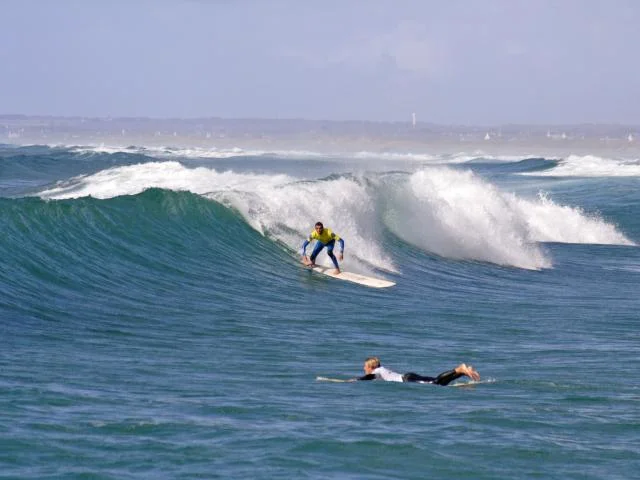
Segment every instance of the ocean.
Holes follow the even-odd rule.
[[[482,140],[434,149],[400,141],[381,149],[370,138],[362,151],[355,136],[346,148],[323,149],[299,133],[293,149],[234,138],[235,147],[219,148],[155,137],[100,141],[72,138],[28,142],[6,134],[0,152],[0,478],[190,479],[194,478],[311,479],[495,479],[500,478],[637,479],[640,462],[640,156],[602,147],[550,155],[543,136],[524,150],[505,141],[498,154],[484,151]],[[318,220],[345,239],[344,270],[393,280],[393,288],[374,289],[316,274],[300,266],[300,246]],[[463,362],[475,366],[482,381],[456,380],[458,388],[391,382],[328,383],[316,380],[318,376],[346,379],[361,375],[364,359],[374,354],[393,370],[434,376]],[[317,261],[330,265],[324,252]]]

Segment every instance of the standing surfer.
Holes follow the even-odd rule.
[[[338,262],[333,252],[336,241],[339,243],[340,249],[338,253],[339,260],[343,261],[344,241],[330,229],[324,227],[322,222],[316,222],[314,229],[302,245],[302,260],[304,264],[311,267],[315,266],[315,260],[317,256],[323,248],[327,247],[327,254],[331,259],[335,267],[335,274],[339,274],[340,270]],[[310,257],[307,257],[306,252],[306,248],[312,240],[316,240],[316,243]]]

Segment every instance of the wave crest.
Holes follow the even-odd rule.
[[[594,215],[587,215],[579,208],[557,205],[543,194],[534,200],[520,198],[514,194],[503,192],[470,171],[459,171],[446,168],[429,168],[417,172],[410,176],[407,182],[397,185],[385,220],[389,228],[402,239],[425,250],[450,258],[477,260],[529,269],[551,268],[553,260],[538,242],[596,243],[629,245],[633,244],[612,225]]]

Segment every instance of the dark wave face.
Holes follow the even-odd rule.
[[[471,167],[475,171],[481,174],[498,174],[502,175],[509,174],[531,174],[552,169],[559,164],[559,160],[540,158],[527,158],[522,160],[510,162],[487,162],[482,158],[464,165]]]
[[[68,311],[92,310],[107,311],[112,315],[126,314],[133,307],[138,312],[147,305],[155,311],[159,309],[202,308],[216,309],[220,298],[225,298],[225,308],[233,308],[234,304],[247,301],[228,280],[232,276],[250,289],[259,285],[270,286],[252,265],[259,265],[263,256],[282,259],[281,251],[249,227],[238,215],[214,202],[189,193],[150,189],[138,195],[119,197],[104,201],[88,198],[74,200],[48,201],[32,198],[0,201],[3,236],[0,250],[4,259],[0,294],[7,313],[18,316],[24,312],[26,298],[32,297],[31,307],[40,304],[38,314],[47,313],[54,318]],[[214,294],[205,296],[193,305],[182,293],[185,288],[213,290]]]

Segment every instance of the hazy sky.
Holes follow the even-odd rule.
[[[291,0],[0,0],[0,113],[99,116],[308,118],[338,120],[409,120],[415,111],[419,120],[445,124],[564,123],[611,123],[640,124],[640,0],[327,0],[319,1]]]

